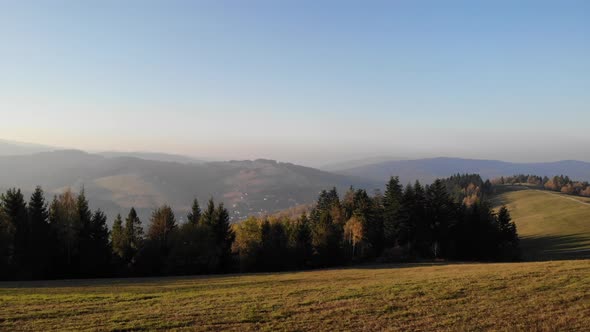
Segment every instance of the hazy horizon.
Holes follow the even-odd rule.
[[[396,2],[351,3],[347,2],[202,2],[126,2],[107,1],[94,3],[13,2],[0,4],[0,39],[4,43],[0,58],[0,138],[91,151],[138,151],[161,152],[218,160],[269,158],[317,167],[329,163],[381,156],[416,158],[445,156],[523,162],[571,159],[590,161],[589,143],[590,30],[589,3],[571,1],[555,3],[533,1],[480,3]]]

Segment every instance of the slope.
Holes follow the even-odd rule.
[[[590,257],[590,208],[589,199],[545,191],[516,187],[522,190],[509,190],[495,198],[495,204],[506,204],[518,228],[518,232],[521,237],[521,245],[525,259],[551,259],[584,258]]]

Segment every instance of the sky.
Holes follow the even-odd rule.
[[[210,159],[239,159],[268,158],[314,166],[342,160],[379,156],[410,158],[441,156],[528,161],[574,159],[590,161],[590,1],[173,1],[7,1],[0,1],[0,138],[94,151],[147,151],[175,153]]]

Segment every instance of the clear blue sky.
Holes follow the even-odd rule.
[[[452,156],[514,160],[590,159],[590,1],[396,1],[0,1],[0,138],[94,150],[143,150],[180,153],[217,159],[264,157],[315,165],[330,161],[380,155],[405,157]]]

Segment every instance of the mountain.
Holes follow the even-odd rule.
[[[446,177],[458,173],[479,173],[484,179],[517,174],[533,174],[543,176],[550,176],[563,174],[577,180],[590,181],[590,163],[572,160],[538,163],[515,163],[493,160],[486,160],[451,158],[442,158],[436,158],[409,160],[391,160],[335,171],[339,174],[364,178],[382,183],[392,176],[399,176],[402,183],[412,182],[416,180],[427,183],[432,182],[435,178]]]
[[[40,152],[56,150],[57,148],[39,144],[27,143],[8,140],[0,139],[0,156],[15,155],[20,155],[31,154]]]
[[[319,167],[319,169],[332,172],[333,171],[345,170],[364,166],[387,161],[399,160],[403,160],[407,158],[397,158],[389,156],[377,156],[375,157],[363,158],[359,159],[340,161],[326,164]]]
[[[153,208],[165,203],[170,204],[178,214],[178,218],[185,216],[193,199],[197,197],[203,207],[210,197],[224,202],[232,214],[232,220],[238,220],[250,214],[269,213],[312,202],[316,199],[320,190],[335,186],[342,192],[350,185],[361,187],[376,187],[374,183],[353,177],[335,174],[311,168],[269,160],[210,162],[198,164],[140,159],[135,157],[111,157],[74,150],[60,150],[19,156],[0,156],[0,191],[12,187],[20,187],[28,196],[36,185],[41,185],[47,193],[48,198],[70,186],[76,192],[83,186],[93,208],[102,208],[112,220],[116,213],[126,214],[131,206],[136,207],[143,221],[147,220]]]
[[[205,162],[202,160],[182,155],[161,153],[153,152],[129,152],[107,151],[98,153],[101,155],[109,158],[124,157],[133,157],[146,160],[163,161],[167,162],[188,163],[195,163],[200,164]]]

